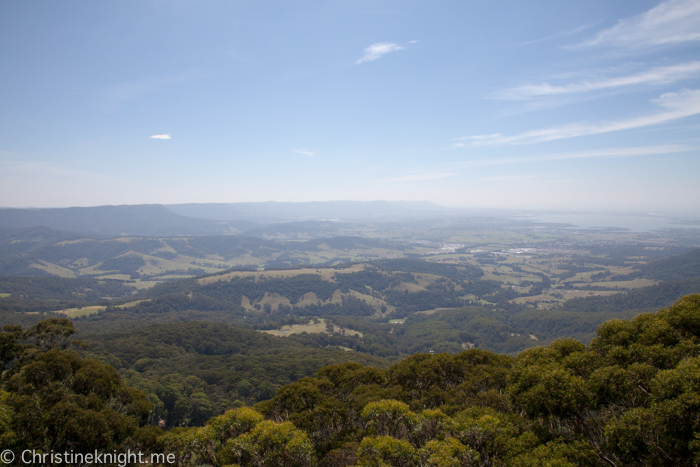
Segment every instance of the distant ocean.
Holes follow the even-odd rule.
[[[572,224],[571,228],[601,229],[614,228],[627,229],[631,231],[642,232],[660,229],[677,228],[700,228],[700,220],[696,220],[692,223],[682,224],[677,220],[659,216],[628,215],[618,214],[568,214],[549,214],[535,215],[524,217],[518,217],[518,219],[528,219],[535,222]]]

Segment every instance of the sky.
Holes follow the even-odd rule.
[[[56,207],[116,204],[358,200],[425,200],[451,207],[561,210],[635,211],[700,215],[700,0],[590,0],[585,2],[552,0],[423,0],[215,1],[203,0],[73,1],[49,2],[0,0],[0,207]]]

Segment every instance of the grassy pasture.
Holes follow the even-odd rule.
[[[523,280],[527,280],[535,282],[540,282],[542,278],[536,276],[514,272],[507,273],[498,271],[493,269],[487,271],[486,268],[482,268],[484,271],[484,275],[481,279],[487,280],[491,280],[505,284],[512,285],[518,285]],[[499,274],[494,274],[495,271]]]
[[[407,291],[411,293],[422,291],[427,289],[424,287],[419,284],[401,282],[400,284],[394,287],[393,286],[393,290],[403,291]]]
[[[334,303],[338,304],[342,303],[342,299],[343,295],[339,289],[336,289],[328,303]]]
[[[626,275],[631,273],[635,271],[635,269],[629,266],[609,266],[605,268],[605,269],[611,272],[616,275]]]
[[[228,273],[205,277],[198,280],[199,283],[203,285],[220,281],[229,281],[234,278],[255,277],[256,281],[263,278],[287,278],[305,274],[315,274],[320,276],[322,280],[333,282],[332,277],[337,273],[350,273],[364,270],[365,264],[356,264],[348,268],[342,269],[318,268],[308,267],[310,268],[256,271],[235,271]]]
[[[279,295],[275,293],[271,294],[269,292],[265,292],[264,296],[258,303],[261,307],[269,304],[273,311],[277,311],[280,305],[292,306],[288,298]]]
[[[424,288],[427,286],[432,284],[442,277],[442,276],[432,274],[422,273],[411,273],[416,280],[419,285]]]
[[[318,304],[320,300],[314,292],[308,292],[297,302],[296,306],[303,307],[309,305],[314,305]]]
[[[590,272],[576,273],[573,277],[565,279],[562,283],[564,284],[575,283],[587,282],[591,282],[590,278],[592,274],[598,273],[603,271],[593,271],[595,272]]]
[[[89,259],[86,257],[82,258],[80,258],[76,260],[71,263],[71,266],[75,268],[79,268],[86,267],[89,263]]]
[[[644,287],[658,284],[659,282],[654,280],[642,278],[632,280],[628,281],[615,281],[597,282],[593,282],[589,285],[595,286],[612,287],[617,287],[623,289],[628,289]]]
[[[345,295],[349,295],[359,299],[365,302],[376,310],[377,314],[381,316],[381,307],[384,306],[387,308],[386,315],[394,311],[395,311],[395,307],[389,304],[383,300],[370,296],[372,295],[363,294],[354,290],[350,290],[350,292]],[[336,292],[340,292],[338,289]],[[335,292],[334,295],[335,298]]]
[[[129,284],[139,290],[144,290],[152,287],[156,285],[158,282],[157,280],[151,280],[137,280],[134,282]]]
[[[263,308],[266,304],[270,305],[272,310],[278,310],[281,305],[291,306],[293,308],[302,308],[308,305],[331,304],[341,304],[344,297],[353,297],[363,301],[372,307],[376,310],[377,315],[381,315],[381,310],[382,306],[386,307],[388,314],[395,310],[394,306],[387,304],[384,300],[376,298],[368,294],[364,294],[351,289],[348,293],[344,294],[338,289],[336,289],[329,300],[323,301],[318,298],[314,292],[307,292],[296,304],[292,305],[288,298],[280,296],[276,294],[265,293],[264,297],[255,303],[251,303],[250,299],[244,295],[241,301],[241,306],[248,311],[261,311],[256,308],[258,305]],[[284,273],[294,271],[280,271]],[[262,277],[259,273],[256,277]]]
[[[241,306],[247,311],[257,311],[252,305],[249,298],[247,296],[243,295],[242,297],[242,301]]]
[[[332,248],[322,242],[319,246],[320,251],[308,251],[298,256],[308,258],[311,263],[323,263],[341,257],[348,257],[355,261],[363,261],[382,258],[399,258],[404,257],[404,251],[381,248],[372,248],[352,249],[344,250]]]
[[[77,271],[79,275],[97,275],[102,274],[105,272],[101,270],[100,270],[98,265],[96,263],[95,265],[84,267],[81,268]]]
[[[5,298],[10,296],[12,294],[8,293],[0,293],[0,298]]]
[[[207,273],[214,273],[222,269],[218,267],[213,267],[212,263],[206,260],[180,255],[176,261],[143,254],[137,255],[142,257],[146,264],[138,269],[137,272],[143,275],[156,276],[168,271],[181,270],[185,270],[191,268],[197,268],[202,269]],[[176,276],[179,277],[192,277],[192,275],[186,274]],[[218,265],[223,262],[219,260],[215,260]]]
[[[262,312],[265,305],[269,305],[273,311],[277,311],[280,305],[292,306],[290,301],[285,297],[280,296],[277,294],[271,294],[266,292],[263,298],[254,304],[261,306],[260,310],[257,309],[247,296],[243,295],[241,302],[241,306],[247,311],[254,312]]]
[[[108,307],[95,305],[96,306],[88,306],[76,308],[65,309],[57,311],[57,313],[61,313],[71,318],[74,318],[96,314],[103,311]],[[117,305],[116,308],[122,308],[120,309],[129,308],[135,306],[139,303],[150,300],[137,300],[135,301],[129,302],[121,305]]]
[[[139,240],[139,237],[128,236],[124,236],[122,237],[118,237],[110,240],[110,241],[114,241],[126,243],[129,243],[135,240]]]
[[[120,305],[118,305],[114,308],[122,308],[120,309],[129,308],[135,306],[142,302],[146,301],[150,301],[150,299],[145,299],[147,300],[137,300]]]
[[[148,276],[157,277],[168,271],[186,270],[190,268],[195,268],[202,269],[207,273],[214,273],[220,271],[222,263],[226,267],[233,267],[237,265],[233,262],[228,262],[216,258],[212,259],[206,259],[196,258],[184,255],[180,255],[176,258],[170,260],[146,254],[131,251],[124,254],[127,256],[133,256],[142,258],[146,263],[135,271],[140,274]],[[101,269],[101,263],[96,264],[84,267],[86,262],[73,263],[78,269],[78,275],[100,275],[100,277],[107,277],[105,273],[109,274],[109,271]],[[172,275],[162,276],[164,278],[183,278],[192,277],[191,274]],[[173,248],[162,248],[156,251],[169,251]]]
[[[62,246],[81,243],[92,242],[97,242],[96,240],[92,239],[85,238],[81,238],[81,239],[70,240],[60,241],[62,242],[57,242],[56,245]]]
[[[262,332],[276,336],[285,336],[305,332],[310,334],[314,333],[318,334],[327,332],[326,327],[326,323],[324,319],[319,319],[317,324],[311,319],[308,324],[300,325],[288,325],[284,326],[278,330],[267,330]],[[334,333],[343,333],[349,336],[358,335],[359,337],[363,337],[362,333],[346,328],[342,328],[338,326],[334,325]]]
[[[241,302],[241,306],[248,311],[261,311],[256,308],[257,305],[263,307],[268,303],[274,311],[278,310],[280,305],[290,306],[293,308],[302,308],[308,305],[329,304],[341,304],[344,297],[352,296],[365,302],[376,310],[377,314],[381,314],[381,309],[382,305],[387,307],[387,313],[394,311],[395,307],[389,305],[383,300],[374,298],[370,295],[360,293],[351,289],[350,293],[344,294],[338,289],[336,289],[330,299],[322,302],[313,292],[307,292],[297,304],[292,305],[288,298],[275,294],[265,293],[264,297],[253,305],[247,296],[243,296]]]
[[[88,307],[73,308],[57,311],[57,313],[61,313],[71,318],[93,315],[105,310],[107,306],[86,306]]]
[[[512,300],[513,303],[522,304],[537,303],[540,307],[549,308],[560,304],[570,299],[577,298],[583,298],[597,296],[606,296],[613,295],[620,292],[612,291],[594,291],[570,289],[568,290],[557,290],[538,295],[525,297],[519,297]],[[561,295],[561,298],[555,295],[553,294]]]
[[[62,267],[58,265],[41,260],[37,263],[33,263],[31,266],[35,268],[40,269],[50,274],[60,277],[69,278],[73,278],[77,277],[76,273],[70,269]]]
[[[115,273],[111,274],[105,274],[97,276],[98,279],[110,279],[127,280],[131,280],[131,276],[126,274],[122,274]]]

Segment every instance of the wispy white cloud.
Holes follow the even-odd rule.
[[[172,139],[171,136],[171,134],[160,134],[158,135],[153,135],[149,137],[152,139],[164,140],[168,140]]]
[[[375,43],[371,45],[364,49],[364,55],[354,63],[358,65],[363,63],[377,60],[383,56],[391,52],[397,51],[404,48],[396,43],[382,42],[380,43]]]
[[[651,101],[667,110],[661,112],[629,119],[591,124],[575,124],[529,131],[514,135],[493,134],[483,135],[476,135],[457,138],[453,148],[467,146],[510,144],[529,144],[589,135],[599,134],[632,129],[661,124],[700,113],[700,90],[685,90],[675,93],[666,93]]]
[[[479,159],[442,164],[442,168],[415,172],[395,177],[377,180],[383,182],[407,182],[439,180],[459,175],[461,169],[492,166],[534,163],[596,158],[622,158],[669,154],[685,152],[699,149],[684,145],[653,145],[651,146],[613,148],[595,150],[544,154],[535,156],[512,158]],[[482,180],[493,181],[507,181],[538,178],[539,175],[526,174],[502,175],[485,176]]]
[[[604,45],[621,47],[642,48],[700,40],[700,2],[696,0],[668,0],[640,15],[620,20],[615,26],[602,31],[593,38],[574,47],[582,47]]]
[[[508,165],[520,163],[546,162],[553,161],[598,158],[621,158],[668,154],[686,152],[697,149],[686,145],[651,145],[653,146],[615,148],[548,154],[526,157],[512,158],[482,159],[466,161],[448,164],[451,169],[467,168],[485,166]]]
[[[316,154],[310,151],[303,150],[299,149],[296,149],[292,151],[298,154],[305,155],[309,157],[314,157]]]
[[[385,182],[403,182],[420,181],[435,180],[447,178],[456,175],[456,173],[451,171],[441,170],[433,170],[429,171],[426,171],[414,173],[409,174],[392,178],[385,179],[379,180]]]
[[[594,24],[587,24],[577,28],[567,31],[552,35],[547,36],[532,40],[524,42],[513,44],[515,46],[524,46],[542,42],[558,38],[577,34],[582,32],[587,29],[591,28]]]
[[[483,177],[482,180],[487,181],[512,181],[527,180],[537,178],[542,178],[542,175],[497,175],[493,176]]]
[[[637,74],[607,78],[590,80],[557,86],[546,83],[520,86],[508,89],[498,93],[495,97],[501,99],[516,100],[527,99],[535,97],[580,93],[639,85],[655,85],[668,84],[681,80],[695,77],[700,75],[700,61],[692,61],[674,65],[654,68]]]

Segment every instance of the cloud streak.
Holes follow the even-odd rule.
[[[299,149],[294,149],[293,152],[298,154],[305,155],[309,157],[314,157],[316,154],[310,151],[307,151]]]
[[[456,138],[457,143],[451,147],[455,148],[467,146],[497,145],[512,144],[530,144],[582,136],[593,135],[639,128],[661,124],[700,113],[700,90],[684,90],[677,93],[667,93],[651,101],[667,110],[653,114],[629,119],[591,124],[573,124],[529,131],[510,136],[501,134],[476,135]]]
[[[691,151],[695,149],[686,145],[655,145],[651,146],[618,148],[548,154],[528,157],[492,159],[482,159],[443,164],[443,168],[412,173],[396,177],[378,180],[382,182],[407,182],[439,180],[459,175],[459,169],[467,169],[479,167],[561,161],[569,160],[599,158],[621,158],[678,153]],[[494,181],[505,181],[536,178],[540,176],[524,174],[525,175],[496,175],[483,178],[483,180]]]
[[[700,61],[694,61],[663,67],[658,67],[637,74],[596,80],[592,80],[558,86],[554,86],[546,82],[538,85],[526,85],[507,89],[496,95],[497,99],[514,100],[522,100],[536,97],[561,95],[619,88],[628,86],[669,84],[681,80],[695,77],[700,75]]]
[[[583,31],[592,27],[592,24],[587,24],[571,30],[556,34],[539,38],[533,40],[512,44],[515,46],[525,46],[546,41],[558,38],[577,34]]]
[[[542,178],[544,175],[496,175],[494,176],[490,176],[482,178],[482,180],[487,181],[497,182],[506,181],[510,182],[524,180],[529,180],[537,178]]]
[[[484,166],[508,165],[519,163],[548,162],[554,161],[584,159],[595,158],[615,158],[638,157],[650,155],[656,155],[686,152],[693,150],[694,148],[684,145],[656,145],[652,146],[617,148],[549,154],[539,156],[527,157],[495,159],[485,159],[461,162],[449,164],[451,168],[470,168]]]
[[[700,3],[696,0],[668,0],[640,15],[620,20],[616,25],[600,32],[594,38],[572,47],[606,46],[640,48],[644,48],[674,44],[700,40]]]
[[[157,134],[159,135],[154,135],[150,136],[151,139],[164,140],[168,140],[172,139],[171,136],[171,134]]]
[[[355,62],[356,65],[377,60],[383,56],[389,53],[403,49],[403,47],[395,43],[383,42],[375,43],[369,46],[364,49],[364,55]]]
[[[386,179],[378,180],[384,182],[403,182],[422,181],[435,180],[447,178],[456,175],[454,172],[442,170],[433,170],[424,172],[409,174],[397,177]]]

